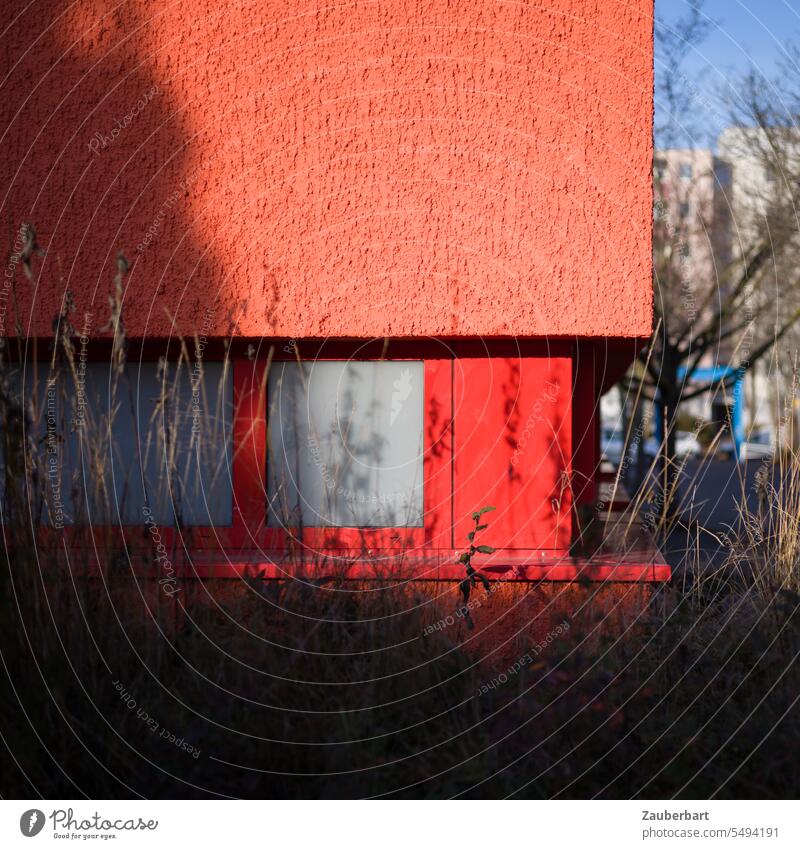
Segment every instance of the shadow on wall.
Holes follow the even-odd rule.
[[[541,4],[485,4],[462,0],[430,0],[422,29],[415,3],[323,4],[287,1],[148,3],[143,0],[34,0],[23,8],[6,2],[0,12],[0,50],[9,67],[0,104],[6,196],[0,203],[7,223],[30,218],[51,250],[35,303],[36,330],[46,336],[63,288],[69,284],[83,304],[103,307],[117,249],[139,254],[128,284],[137,287],[137,299],[127,302],[129,329],[141,326],[149,336],[169,333],[173,317],[184,334],[195,328],[219,293],[218,327],[232,310],[246,336],[269,334],[294,338],[464,336],[650,334],[651,286],[639,273],[649,254],[649,240],[632,238],[652,217],[649,190],[651,155],[651,19],[636,3],[620,18],[595,1],[576,19],[573,0]],[[599,131],[586,135],[585,116],[592,115]],[[23,302],[23,319],[34,305],[32,295]],[[602,276],[587,285],[587,268]]]
[[[571,487],[569,479],[571,451],[571,361],[568,350],[563,348],[500,358],[465,358],[458,361],[456,372],[456,539],[464,538],[469,530],[469,515],[486,504],[497,506],[497,513],[492,516],[492,545],[497,548],[537,549],[568,549],[571,535]]]
[[[170,433],[177,394],[168,392],[159,405],[160,381],[154,363],[143,369],[131,352],[118,393],[106,389],[115,382],[106,346],[97,344],[99,338],[112,336],[118,252],[126,257],[130,271],[122,279],[122,324],[128,336],[159,340],[147,353],[150,361],[165,353],[168,336],[196,337],[231,332],[246,305],[235,308],[226,286],[221,246],[199,236],[198,221],[207,202],[211,162],[230,153],[224,146],[209,156],[203,127],[191,123],[197,106],[175,95],[182,88],[170,59],[180,41],[161,43],[153,38],[159,12],[142,4],[43,2],[18,11],[9,4],[4,5],[1,47],[9,69],[0,99],[3,195],[0,210],[8,227],[8,252],[0,336],[14,335],[16,326],[23,337],[50,336],[67,320],[93,362],[80,383],[92,428],[91,450],[77,451],[73,404],[80,384],[60,375],[57,452],[63,466],[58,482],[66,522],[79,521],[81,510],[75,482],[101,468],[96,480],[98,504],[128,522],[142,523],[141,504],[148,500],[159,523],[209,524],[205,512],[213,509],[212,476],[225,490],[226,452],[214,449],[214,474],[201,473],[205,488],[199,518],[182,515],[183,480],[169,475],[169,499],[164,490],[160,447]],[[51,359],[50,347],[28,343],[23,351],[26,391],[43,424],[46,409],[31,386],[45,374],[34,363]],[[32,223],[44,252],[32,264],[33,280],[13,258],[24,221]],[[200,364],[193,343],[181,367],[184,380],[193,366],[215,373],[211,363]],[[129,490],[149,477],[149,498]],[[102,438],[113,418],[115,425],[114,441]],[[24,448],[31,462],[39,447]],[[89,511],[96,522],[101,511],[97,504]],[[190,427],[181,427],[185,443],[190,440]],[[27,439],[36,438],[36,425]],[[159,432],[153,440],[154,421]]]
[[[566,392],[559,375],[548,371],[545,360],[539,360],[540,375],[532,375],[530,364],[526,369],[529,384],[533,376],[534,387],[522,393],[522,368],[520,359],[506,358],[502,363],[507,375],[502,384],[505,429],[504,440],[510,449],[507,486],[509,507],[517,531],[527,538],[530,545],[563,548],[569,546],[571,531],[570,517],[572,495],[569,473],[571,453],[571,418],[563,414]]]
[[[197,114],[197,104],[179,98],[184,74],[177,76],[172,56],[181,48],[178,36],[163,44],[154,39],[159,12],[139,4],[43,2],[18,10],[6,3],[2,49],[10,70],[2,84],[3,197],[1,211],[12,241],[22,222],[32,222],[46,254],[36,268],[33,282],[17,274],[18,315],[7,314],[9,329],[17,319],[26,335],[48,335],[69,290],[75,301],[74,325],[94,338],[107,323],[118,250],[124,253],[131,267],[123,294],[124,322],[130,335],[162,338],[176,332],[188,336],[234,325],[244,304],[231,308],[231,298],[218,297],[225,283],[219,246],[196,234],[207,203],[212,161],[229,151],[209,151],[204,141],[206,126],[194,126],[190,117]],[[203,88],[192,81],[195,98]]]

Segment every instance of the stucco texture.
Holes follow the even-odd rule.
[[[74,295],[79,327],[83,310],[94,312],[97,332],[106,319],[117,250],[132,263],[125,281],[124,322],[129,335],[162,337],[175,333],[291,337],[649,335],[651,324],[651,231],[652,0],[548,0],[540,3],[484,0],[390,0],[324,5],[306,0],[183,0],[179,2],[48,2],[3,3],[2,179],[0,211],[11,240],[22,221],[33,222],[46,256],[35,261],[33,283],[17,273],[18,317],[28,335],[49,335],[66,289]]]

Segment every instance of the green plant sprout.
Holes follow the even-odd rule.
[[[480,524],[482,516],[495,510],[495,506],[487,506],[471,514],[475,527],[467,536],[469,543],[469,549],[460,555],[457,561],[465,565],[466,577],[460,582],[459,587],[463,597],[463,604],[458,612],[466,620],[469,630],[475,627],[467,604],[473,587],[480,581],[486,591],[489,592],[490,588],[488,579],[474,568],[471,563],[472,558],[476,553],[491,554],[496,550],[492,547],[487,545],[476,545],[475,541],[478,534],[488,528],[488,524]]]

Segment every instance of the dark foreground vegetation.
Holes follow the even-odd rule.
[[[681,586],[504,586],[473,610],[474,631],[455,615],[459,597],[451,584],[411,583],[377,591],[378,585],[292,582],[182,581],[170,598],[155,581],[136,581],[120,565],[101,578],[77,579],[30,550],[2,564],[0,728],[4,745],[3,797],[365,797],[646,797],[795,797],[800,787],[797,653],[800,648],[799,598],[792,589],[769,588],[729,576]]]

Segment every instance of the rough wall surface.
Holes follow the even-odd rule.
[[[49,1],[3,7],[1,127],[3,153],[0,210],[11,241],[21,221],[33,222],[47,256],[35,262],[33,283],[16,273],[19,319],[28,334],[48,335],[66,289],[73,293],[80,327],[84,309],[93,312],[96,332],[106,320],[117,251],[122,250],[133,266],[125,281],[124,318],[129,335],[164,336],[173,332],[289,336],[649,335],[651,322],[650,234],[651,222],[652,0],[530,0],[386,0],[325,5],[308,0],[80,1]],[[9,305],[0,336],[14,327],[7,273],[2,291]]]

